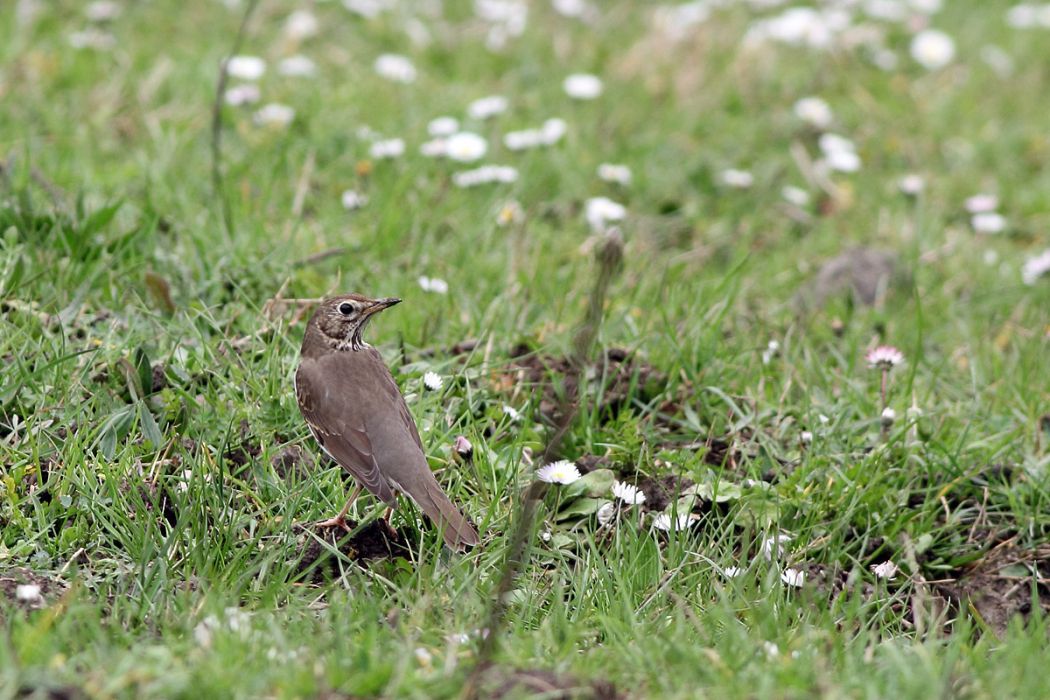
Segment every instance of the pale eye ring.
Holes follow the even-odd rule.
[[[349,316],[353,313],[354,309],[353,305],[348,302],[342,302],[338,307],[338,311],[345,316]]]

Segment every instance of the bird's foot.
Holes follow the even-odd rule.
[[[329,519],[315,522],[313,527],[316,529],[323,529],[340,528],[347,532],[351,532],[351,527],[344,516],[339,515]]]

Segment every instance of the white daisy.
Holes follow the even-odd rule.
[[[224,96],[224,100],[228,105],[235,106],[240,106],[253,104],[259,101],[261,97],[261,92],[258,86],[254,84],[240,84],[232,86],[225,91]]]
[[[438,138],[427,141],[420,145],[419,153],[426,157],[444,157],[447,153],[447,139],[443,138]]]
[[[612,502],[607,502],[600,507],[597,512],[597,519],[600,527],[604,527],[608,526],[613,522],[616,512],[616,505]]]
[[[288,77],[313,77],[316,73],[316,64],[308,57],[300,54],[288,57],[280,61],[277,69],[279,74]]]
[[[371,19],[376,17],[385,11],[392,9],[395,4],[395,0],[342,0],[343,6],[348,10],[367,19]]]
[[[438,278],[432,278],[425,276],[418,276],[417,282],[423,291],[444,295],[448,293],[449,289],[449,285],[445,280]]]
[[[921,175],[914,173],[910,173],[901,177],[898,181],[898,187],[903,194],[910,196],[917,196],[922,193],[925,187],[925,180]]]
[[[724,577],[731,579],[738,577],[744,573],[744,569],[740,567],[736,566],[729,566],[722,569],[721,572]]]
[[[483,120],[491,118],[507,111],[509,103],[506,97],[498,95],[492,95],[475,100],[468,105],[467,112],[470,118],[478,120]]]
[[[792,185],[787,185],[782,188],[781,193],[782,197],[788,202],[798,207],[806,207],[810,202],[810,195],[806,190]]]
[[[320,26],[317,17],[310,10],[300,9],[292,12],[285,21],[284,30],[285,35],[290,39],[295,40],[301,40],[315,36],[319,31]]]
[[[518,410],[513,407],[509,405],[503,405],[502,408],[503,413],[513,422],[517,422],[521,420],[522,416]]]
[[[226,73],[229,77],[240,80],[251,81],[255,81],[261,78],[265,74],[266,68],[266,62],[261,58],[255,56],[241,55],[230,57],[226,62]]]
[[[450,136],[459,131],[459,123],[456,118],[449,116],[440,116],[430,121],[427,126],[428,135],[436,137],[445,137]]]
[[[603,84],[601,79],[595,75],[579,73],[567,76],[563,83],[563,89],[570,98],[581,100],[590,100],[595,99],[601,95],[603,91]]]
[[[341,201],[343,208],[349,211],[358,209],[364,206],[368,201],[368,196],[354,190],[345,190],[341,196]]]
[[[669,532],[673,530],[678,531],[687,530],[692,523],[699,518],[696,515],[688,512],[678,514],[676,518],[672,519],[671,515],[666,513],[660,513],[654,516],[653,521],[653,526],[657,529],[662,531]]]
[[[754,183],[754,176],[748,171],[736,169],[725,169],[720,174],[720,180],[727,186],[738,189],[746,189],[751,187]]]
[[[635,486],[618,481],[615,481],[612,489],[614,496],[618,498],[625,503],[631,505],[638,505],[644,503],[646,499],[645,494]]]
[[[85,16],[89,21],[96,22],[108,22],[117,18],[121,13],[122,9],[119,3],[109,0],[96,0],[87,5],[84,12]]]
[[[467,188],[490,183],[512,183],[518,180],[518,171],[511,166],[499,165],[486,165],[475,169],[458,172],[453,175],[453,183],[458,187]]]
[[[974,214],[993,212],[997,210],[999,206],[999,199],[996,195],[988,193],[980,193],[967,198],[964,203],[965,208],[969,213]]]
[[[781,580],[786,584],[792,587],[800,588],[803,587],[805,579],[805,572],[791,568],[786,568],[781,575]]]
[[[854,142],[850,139],[835,133],[829,133],[821,134],[818,141],[818,145],[820,149],[826,156],[838,152],[855,152],[856,148]]]
[[[799,437],[801,443],[806,444],[810,444],[813,442],[814,436],[811,431],[801,431]]]
[[[41,597],[41,586],[34,584],[21,584],[16,586],[15,592],[15,596],[17,600],[29,602],[39,600]]]
[[[496,224],[502,227],[507,226],[513,223],[520,223],[524,221],[525,215],[521,205],[516,201],[512,200],[503,204],[498,211],[496,217]]]
[[[784,555],[784,549],[783,544],[791,541],[793,537],[787,534],[779,534],[765,539],[762,544],[762,554],[766,560],[770,561],[775,558],[779,558]]]
[[[904,359],[903,352],[892,346],[882,345],[874,348],[865,355],[865,359],[871,368],[884,369],[891,369],[903,363]]]
[[[971,221],[971,225],[975,232],[986,234],[995,234],[1000,233],[1007,228],[1007,219],[997,212],[983,212],[972,216]]]
[[[486,154],[488,147],[487,141],[483,137],[471,132],[461,132],[448,137],[444,144],[445,155],[450,159],[461,162],[470,162],[478,160]]]
[[[278,103],[269,103],[258,110],[254,116],[254,122],[260,126],[268,126],[281,127],[286,126],[292,122],[295,116],[295,110],[289,106]]]
[[[595,197],[587,200],[585,204],[585,217],[592,230],[596,232],[604,231],[609,222],[621,221],[626,217],[627,211],[623,205],[605,197]]]
[[[857,172],[860,168],[862,163],[860,158],[855,152],[849,151],[835,151],[826,155],[824,161],[830,169],[835,171],[849,173]]]
[[[774,339],[769,341],[766,348],[762,354],[762,362],[767,365],[780,353],[780,342]]]
[[[896,419],[897,415],[895,410],[889,407],[885,407],[881,413],[880,418],[881,423],[885,426],[888,427],[892,426]]]
[[[443,386],[444,381],[442,377],[433,371],[427,371],[423,377],[423,384],[425,388],[431,391],[439,391]]]
[[[382,77],[394,82],[406,84],[414,82],[418,75],[415,67],[409,58],[398,54],[382,54],[374,61],[374,70]]]
[[[876,578],[891,580],[895,577],[899,570],[897,565],[891,560],[886,561],[872,566],[871,568]]]
[[[951,63],[955,55],[955,44],[953,39],[947,34],[942,31],[934,29],[927,29],[920,32],[913,37],[910,47],[911,57],[924,68],[928,70],[938,70]]]
[[[1025,285],[1034,285],[1037,280],[1050,272],[1050,248],[1039,254],[1026,260],[1022,269],[1022,279]]]
[[[833,120],[833,113],[827,102],[821,98],[812,96],[799,99],[794,105],[793,110],[796,116],[804,123],[816,129],[821,130],[828,128]]]
[[[631,170],[627,165],[607,163],[600,163],[597,169],[597,175],[603,181],[626,186],[630,185],[632,180],[632,174]]]
[[[403,139],[399,138],[394,138],[377,141],[370,146],[370,156],[375,159],[392,159],[397,158],[403,155],[405,150],[405,143]]]
[[[560,460],[544,466],[537,470],[536,474],[536,478],[541,481],[549,483],[566,484],[570,484],[579,479],[581,475],[575,464],[567,460]]]

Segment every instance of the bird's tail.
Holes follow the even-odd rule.
[[[447,545],[455,550],[462,551],[467,547],[476,545],[479,541],[479,536],[476,530],[461,512],[449,499],[436,482],[432,485],[427,485],[419,496],[414,498],[421,509],[434,523],[441,531]]]

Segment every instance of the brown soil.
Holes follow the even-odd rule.
[[[348,521],[349,532],[340,528],[317,528],[312,525],[298,525],[295,529],[298,534],[298,549],[300,556],[298,571],[313,583],[320,583],[337,578],[340,574],[341,559],[332,550],[338,551],[347,560],[358,562],[377,559],[408,558],[410,553],[407,544],[408,540],[403,531],[394,530],[382,520],[376,520],[366,525],[358,532],[356,522]]]
[[[941,584],[937,587],[962,611],[967,611],[997,635],[1002,636],[1011,620],[1019,616],[1026,621],[1039,608],[1043,616],[1050,612],[1050,544],[1031,547],[1018,546],[1016,539],[1010,539],[991,549],[983,558],[964,569],[953,583]]]
[[[509,671],[491,668],[489,686],[484,696],[498,700],[506,700],[522,698],[543,698],[547,700],[619,700],[623,697],[612,683],[605,681],[582,681],[568,675],[560,675],[550,671],[538,669],[526,669]]]

